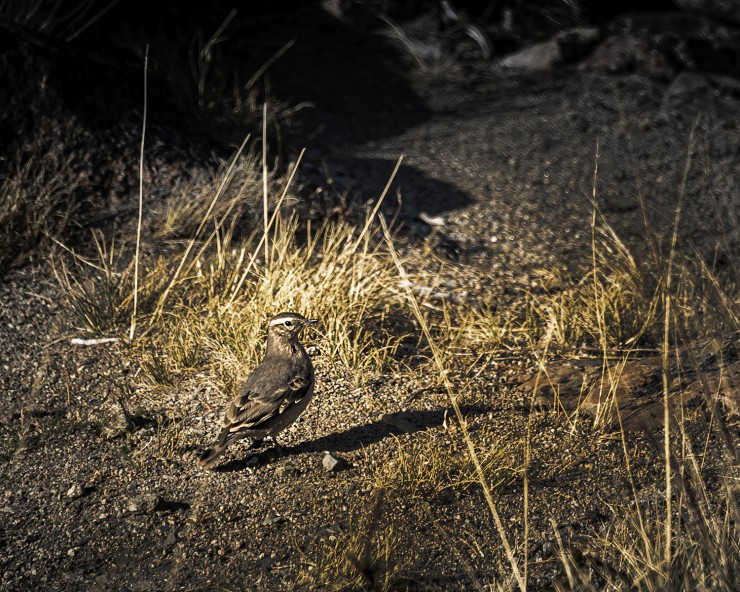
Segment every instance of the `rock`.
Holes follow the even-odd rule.
[[[338,472],[345,468],[346,464],[342,459],[337,458],[327,451],[322,461],[322,464],[326,472],[330,473],[333,472]]]
[[[506,68],[511,68],[531,70],[546,70],[561,64],[575,61],[585,56],[598,41],[601,34],[598,28],[574,28],[562,32],[549,40],[523,49],[507,56],[500,60],[499,64]]]
[[[265,518],[262,523],[263,526],[268,526],[281,523],[286,521],[285,517],[271,511]]]
[[[660,355],[630,359],[625,363],[617,362],[605,373],[598,360],[576,359],[559,366],[550,366],[547,373],[538,379],[530,374],[523,375],[516,383],[519,390],[530,393],[537,387],[534,400],[539,407],[561,406],[568,412],[579,411],[595,417],[605,412],[607,421],[616,422],[612,407],[614,400],[619,404],[623,428],[630,430],[652,430],[661,428],[663,420],[662,359]],[[716,398],[729,415],[740,415],[740,362],[737,351],[740,335],[737,331],[705,342],[694,342],[684,346],[677,352],[672,352],[669,361],[669,376],[681,378],[673,382],[668,393],[672,413],[680,414],[681,409],[712,403]],[[699,363],[699,373],[694,366],[694,359]]]
[[[669,75],[672,70],[671,66],[662,52],[658,50],[650,40],[635,35],[623,34],[616,34],[608,37],[579,65],[579,69],[612,73],[617,73],[637,71],[659,78],[663,78]]]
[[[66,493],[67,497],[73,499],[81,497],[84,493],[83,487],[78,483],[73,483]]]
[[[174,546],[177,542],[177,538],[176,534],[174,530],[172,530],[168,535],[165,541],[165,546],[169,547]]]
[[[275,475],[280,478],[289,478],[294,477],[300,474],[300,471],[295,467],[291,465],[285,465],[275,468]]]
[[[148,493],[144,494],[138,495],[129,499],[126,506],[126,511],[133,514],[142,513],[149,513],[154,511],[159,506],[161,501],[159,495]]]
[[[402,434],[407,433],[412,433],[418,431],[419,427],[398,414],[384,414],[380,416],[379,421],[386,426],[387,426],[392,433],[398,433]]]
[[[712,16],[725,20],[740,24],[740,4],[735,0],[674,0],[681,8],[695,12]]]
[[[662,116],[668,118],[678,117],[693,120],[698,116],[708,117],[712,120],[736,120],[740,115],[740,80],[730,76],[715,74],[703,74],[688,72],[683,72],[676,77],[664,95],[661,111]]]
[[[507,56],[500,60],[499,64],[505,68],[533,70],[544,70],[552,68],[560,61],[561,57],[559,46],[556,40],[552,39],[545,42],[531,46]]]

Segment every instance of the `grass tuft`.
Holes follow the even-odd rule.
[[[352,590],[371,590],[379,592],[386,592],[393,589],[393,584],[400,570],[398,562],[399,544],[392,525],[384,521],[384,491],[377,490],[364,516],[356,509],[351,514],[347,528],[337,535],[331,535],[317,544],[313,549],[316,559],[312,560],[304,554],[304,562],[295,583],[295,590],[309,589],[330,592],[342,592]]]
[[[477,488],[479,483],[475,465],[467,454],[458,436],[446,430],[441,434],[428,429],[407,439],[394,438],[396,449],[394,457],[390,462],[380,464],[374,475],[374,483],[377,488],[385,490],[390,494],[416,499],[427,499],[447,490],[462,492]],[[476,434],[476,446],[485,478],[491,490],[497,490],[515,480],[516,472],[511,465],[511,456],[506,448],[490,442],[490,437],[483,438],[479,430]]]
[[[91,261],[74,254],[71,270],[66,262],[60,259],[59,264],[54,266],[54,272],[70,307],[75,328],[94,334],[104,334],[116,331],[131,312],[130,297],[132,281],[131,265],[122,265],[122,252],[117,249],[114,241],[107,245],[101,233],[92,233],[95,249],[95,259]]]
[[[563,568],[558,590],[632,590],[643,592],[681,591],[685,590],[730,592],[735,590],[740,577],[740,532],[737,493],[729,483],[720,492],[719,500],[712,511],[706,506],[690,512],[683,510],[680,527],[673,531],[671,559],[667,562],[665,554],[665,502],[660,499],[650,503],[638,513],[633,507],[605,533],[598,538],[597,547],[587,552],[564,547],[561,540],[559,553]]]
[[[76,206],[70,196],[77,188],[66,173],[68,168],[65,163],[58,163],[52,156],[29,158],[20,169],[5,177],[0,177],[0,268],[0,272],[10,266],[22,263],[45,237],[58,237],[63,231]]]

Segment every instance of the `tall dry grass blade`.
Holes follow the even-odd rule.
[[[691,167],[695,133],[698,122],[698,118],[690,132],[687,159],[679,192],[678,203],[676,207],[668,261],[664,279],[664,319],[663,328],[662,361],[663,405],[664,435],[665,475],[666,507],[665,540],[664,558],[667,564],[671,564],[672,552],[672,473],[670,443],[670,413],[669,390],[670,386],[669,371],[669,358],[672,297],[671,293],[674,258],[676,254],[676,247],[683,200],[690,167]]]
[[[295,45],[295,39],[291,39],[279,50],[274,54],[259,68],[255,72],[244,86],[244,89],[251,89],[257,81],[269,68],[274,63],[291,48]]]
[[[133,306],[129,331],[129,341],[133,341],[136,325],[136,318],[138,310],[139,265],[140,261],[140,250],[143,204],[143,181],[144,151],[147,116],[148,80],[148,56],[149,46],[147,43],[145,51],[144,72],[144,97],[142,129],[142,134],[140,147],[139,174],[139,195],[137,227],[135,253],[134,270]]]
[[[204,45],[198,55],[198,107],[202,109],[204,105],[205,90],[209,67],[212,59],[212,51],[213,47],[224,40],[222,34],[236,15],[238,11],[233,8],[222,23],[210,38]]]
[[[669,267],[664,298],[664,311],[665,317],[664,324],[662,360],[662,367],[664,426],[664,441],[665,469],[666,473],[665,480],[666,502],[665,545],[665,561],[670,565],[671,557],[672,533],[672,472],[670,458],[670,421],[669,386],[669,363],[668,359],[669,353],[670,323],[671,297],[669,292],[670,286],[670,265]]]
[[[722,387],[721,379],[718,383],[718,391],[714,394],[710,386],[693,349],[687,347],[692,369],[695,371],[701,385],[704,397],[710,410],[710,428],[716,426],[719,431],[719,435],[724,444],[730,460],[740,466],[740,450],[735,444],[730,429],[719,408],[719,391]],[[675,321],[676,329],[682,342],[689,343],[689,341],[677,319]],[[674,307],[674,317],[677,314]]]
[[[66,36],[65,42],[70,43],[101,18],[109,11],[118,4],[120,0],[113,0],[95,14],[82,25],[77,28],[71,33]]]
[[[609,371],[608,355],[604,323],[604,312],[602,304],[602,295],[600,291],[600,283],[598,277],[598,269],[596,239],[596,225],[598,209],[597,202],[597,191],[598,171],[600,152],[599,144],[597,139],[595,153],[594,168],[592,186],[592,207],[591,230],[592,264],[593,294],[593,305],[596,309],[595,317],[597,324],[597,330],[599,338],[599,344],[602,349],[602,362],[600,388],[605,384],[605,376]],[[599,393],[599,401],[602,401],[601,393]]]
[[[379,218],[390,254],[402,280],[408,301],[410,302],[413,314],[420,326],[432,354],[432,358],[437,369],[443,378],[448,397],[453,408],[471,459],[475,467],[478,480],[481,486],[507,557],[520,590],[525,592],[527,584],[520,570],[507,536],[483,469],[474,444],[467,427],[467,423],[458,402],[446,369],[444,365],[444,357],[433,338],[420,306],[396,249],[384,218]]]
[[[263,185],[263,212],[264,246],[264,258],[265,266],[268,267],[269,257],[268,220],[268,187],[267,154],[267,101],[265,100],[263,107],[262,149],[262,163]]]
[[[544,349],[541,357],[538,361],[538,370],[535,379],[535,383],[532,389],[532,395],[530,401],[530,411],[528,415],[524,465],[523,484],[524,545],[524,583],[528,582],[528,539],[530,526],[529,519],[529,477],[532,448],[531,444],[532,432],[532,419],[534,415],[536,396],[539,391],[540,380],[543,373],[547,374],[545,365],[548,353],[552,340],[552,328],[549,328],[544,338],[545,342]],[[532,343],[532,350],[537,358],[534,346]]]
[[[305,153],[305,147],[301,152],[291,172],[285,187],[277,203],[266,229],[255,248],[249,262],[245,268],[233,290],[231,295],[225,306],[229,306],[232,304],[253,266],[262,244],[267,242],[267,234],[275,222],[280,211],[281,206],[287,194],[289,188],[299,167],[301,161]]]
[[[634,133],[629,136],[632,144],[631,149],[631,154],[633,161],[633,167],[635,171],[635,177],[637,188],[637,193],[645,234],[654,264],[660,269],[662,262],[659,250],[655,236],[650,227],[650,223],[648,218],[647,207],[644,194],[640,166],[640,162],[637,156],[637,139]]]
[[[231,177],[233,170],[247,143],[252,134],[248,134],[233,157],[229,167],[207,210],[196,231],[190,239],[181,259],[180,263],[169,283],[158,300],[155,311],[151,318],[150,325],[154,324],[161,314],[167,298],[171,290],[178,280],[183,268],[194,245],[198,237],[206,224],[215,205]]]
[[[369,217],[367,217],[365,224],[355,244],[355,249],[357,249],[367,233],[372,223],[392,184],[404,158],[402,154],[398,159],[396,164],[382,193],[376,203]]]

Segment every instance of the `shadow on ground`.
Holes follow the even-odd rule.
[[[437,216],[449,211],[464,208],[472,204],[474,200],[470,195],[451,182],[432,176],[427,172],[412,165],[402,163],[389,189],[384,206],[386,213],[391,214],[399,208],[403,217],[417,217],[422,213],[432,216]],[[339,192],[352,192],[362,199],[373,199],[379,197],[391,177],[398,158],[364,158],[363,157],[331,157],[323,160],[321,164],[324,171]]]
[[[248,467],[269,464],[278,458],[295,456],[302,454],[329,451],[336,453],[348,453],[375,444],[393,435],[409,434],[440,426],[445,422],[445,416],[454,416],[453,408],[440,408],[434,410],[398,412],[384,415],[379,419],[370,423],[350,428],[342,432],[338,432],[285,448],[272,447],[241,459],[230,461],[216,468],[216,472],[231,472],[240,471]],[[462,415],[474,415],[487,412],[488,408],[478,405],[461,406]]]

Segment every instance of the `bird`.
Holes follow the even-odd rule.
[[[266,352],[262,360],[254,369],[238,393],[226,407],[222,428],[214,443],[200,454],[197,464],[206,469],[211,468],[231,443],[244,438],[252,438],[255,445],[268,437],[272,438],[296,421],[313,397],[314,383],[314,372],[312,362],[298,339],[301,330],[308,325],[318,323],[318,319],[309,319],[297,313],[283,312],[273,317],[268,323]]]

